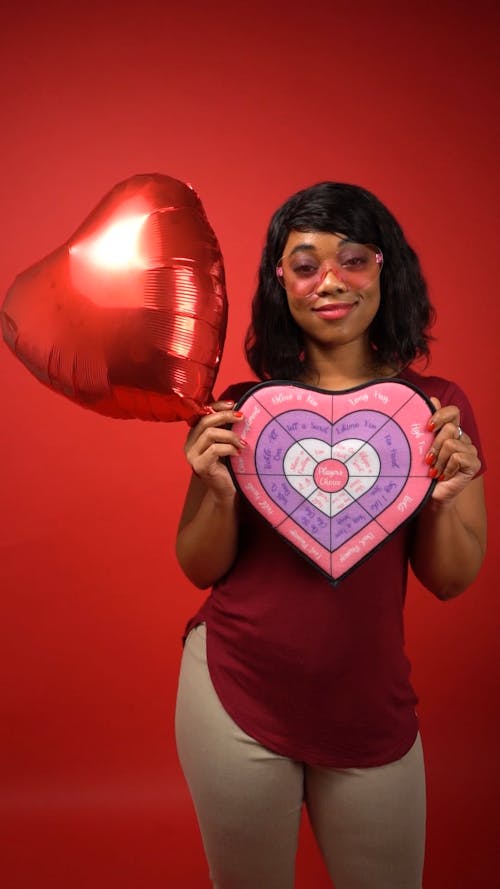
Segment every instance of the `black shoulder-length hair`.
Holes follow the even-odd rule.
[[[384,261],[380,279],[381,303],[370,329],[371,342],[379,364],[401,369],[419,357],[429,358],[430,329],[435,316],[416,254],[408,243],[400,226],[388,209],[369,191],[355,185],[326,181],[302,190],[291,197],[275,212],[270,223],[260,265],[257,289],[253,298],[251,320],[245,339],[246,356],[251,367],[259,379],[299,379],[304,369],[302,332],[291,316],[283,288],[277,280],[276,266],[283,254],[290,231],[315,231],[341,234],[358,242],[375,244],[382,250]]]

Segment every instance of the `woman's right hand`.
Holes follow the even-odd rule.
[[[187,460],[196,476],[218,497],[234,496],[235,487],[229,471],[221,458],[231,456],[237,456],[246,443],[235,434],[232,430],[225,427],[242,419],[242,412],[232,410],[235,402],[221,401],[210,404],[210,413],[202,417],[192,429],[189,434],[184,448]]]

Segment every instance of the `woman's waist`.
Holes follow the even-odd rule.
[[[308,615],[307,619],[284,611],[279,618],[270,619],[268,614],[243,615],[237,612],[228,613],[220,609],[215,601],[202,617],[206,623],[212,660],[237,674],[258,677],[274,683],[293,681],[305,688],[313,685],[329,694],[333,685],[356,688],[361,692],[376,685],[388,686],[408,683],[410,668],[404,649],[401,627],[397,625],[361,626],[347,627],[332,617],[328,620]]]

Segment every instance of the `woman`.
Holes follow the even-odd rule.
[[[421,889],[425,819],[425,779],[414,692],[405,655],[402,618],[408,565],[430,591],[443,600],[458,595],[475,579],[485,551],[486,525],[477,432],[469,402],[458,387],[442,378],[421,376],[408,367],[415,358],[428,356],[432,310],[416,256],[395,219],[372,194],[356,186],[324,182],[295,194],[273,215],[263,253],[247,343],[247,359],[259,379],[286,379],[336,392],[391,376],[418,386],[436,406],[431,423],[435,436],[426,460],[431,476],[439,480],[421,512],[335,587],[299,555],[239,498],[224,459],[238,454],[246,445],[230,428],[241,416],[234,403],[253,385],[250,381],[230,388],[189,434],[185,450],[193,475],[179,527],[176,554],[185,573],[198,588],[213,586],[210,596],[188,626],[180,678],[176,722],[179,755],[196,808],[213,884],[218,889],[291,889],[300,816],[304,804],[335,889]]]

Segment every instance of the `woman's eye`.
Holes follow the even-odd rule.
[[[357,269],[365,267],[367,263],[366,257],[362,256],[352,256],[348,257],[342,257],[340,263],[343,268],[353,268]]]
[[[303,263],[293,267],[293,273],[300,277],[307,277],[313,275],[317,273],[317,266],[309,264]]]

